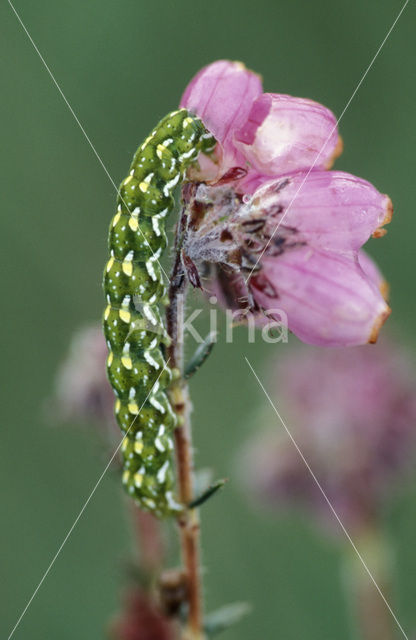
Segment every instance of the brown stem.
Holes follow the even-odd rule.
[[[172,342],[167,350],[169,366],[178,374],[169,391],[170,399],[174,410],[178,417],[178,425],[174,432],[177,469],[179,501],[187,506],[194,498],[193,485],[193,459],[190,417],[191,408],[188,388],[183,376],[183,325],[184,303],[187,283],[180,255],[182,238],[185,222],[185,214],[183,210],[177,227],[175,247],[176,253],[170,281],[169,294],[169,303],[167,309],[167,329]],[[188,626],[184,636],[188,640],[202,640],[202,614],[199,539],[199,518],[197,510],[185,508],[178,518],[183,562],[187,580]]]
[[[347,572],[352,609],[355,613],[354,617],[363,640],[392,640],[397,637],[398,630],[392,615],[387,606],[356,554],[351,552],[348,556]],[[391,604],[391,560],[388,545],[381,532],[374,525],[359,533],[359,545],[360,551],[371,569],[372,574],[377,584],[387,601]]]

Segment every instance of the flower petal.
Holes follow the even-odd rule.
[[[219,60],[201,69],[188,85],[180,102],[180,106],[188,109],[201,118],[205,125],[216,138],[222,149],[222,160],[218,172],[220,176],[232,167],[245,164],[244,158],[234,145],[233,139],[235,130],[243,124],[247,118],[253,102],[262,93],[262,84],[260,76],[249,70],[240,62],[235,62],[224,60]]]
[[[384,299],[388,302],[389,298],[389,285],[380,271],[377,265],[373,260],[364,250],[360,250],[358,254],[358,259],[361,267],[367,276],[370,280],[378,289],[381,293]]]
[[[382,194],[370,183],[353,175],[337,171],[313,171],[308,174],[302,173],[287,176],[267,183],[254,192],[250,205],[254,214],[267,217],[269,230],[274,239],[279,239],[279,226],[281,225],[280,235],[286,226],[295,229],[307,242],[311,246],[342,252],[359,249],[373,235],[377,237],[384,235],[382,226],[391,220],[393,206],[388,196]]]
[[[287,315],[289,328],[304,342],[323,346],[352,346],[375,341],[380,327],[389,315],[390,310],[377,288],[368,278],[361,267],[356,256],[352,254],[342,256],[306,247],[302,247],[294,250],[289,250],[275,258],[267,257],[262,260],[262,269],[259,275],[252,277],[250,287],[255,301],[266,310],[281,310]],[[270,314],[280,320],[279,312]],[[270,290],[277,292],[274,298]]]
[[[329,169],[333,161],[342,151],[342,143],[338,135],[336,118],[330,110],[311,100],[298,98],[281,94],[262,94],[253,104],[247,120],[235,134],[235,143],[256,170],[267,175],[277,175],[310,168]]]

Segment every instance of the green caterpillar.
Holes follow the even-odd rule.
[[[121,183],[117,201],[117,212],[110,225],[109,240],[110,257],[104,272],[104,290],[107,301],[103,324],[109,352],[107,363],[108,376],[116,396],[115,413],[119,425],[126,434],[121,447],[124,462],[123,483],[130,495],[144,508],[161,517],[180,509],[173,496],[174,475],[172,466],[173,432],[177,421],[166,392],[173,375],[164,358],[164,348],[169,342],[161,317],[158,304],[165,302],[166,292],[158,260],[166,246],[165,219],[174,206],[173,189],[184,177],[188,167],[197,160],[199,152],[209,153],[215,146],[215,140],[199,119],[182,109],[166,115],[138,149],[133,159],[128,177]]]

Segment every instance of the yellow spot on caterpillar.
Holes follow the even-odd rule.
[[[136,472],[134,475],[134,483],[137,488],[140,488],[141,485],[143,480],[143,474]]]
[[[131,356],[123,355],[121,358],[121,362],[126,369],[132,369],[132,361],[130,357]]]
[[[114,357],[112,352],[110,352],[107,359],[107,366],[110,367],[113,361],[113,359]]]
[[[126,185],[132,180],[133,176],[131,175],[129,175],[123,182],[124,185]]]
[[[156,153],[160,160],[161,158],[162,160],[163,153],[167,151],[167,147],[162,144],[158,144],[156,149]]]
[[[133,231],[137,231],[139,225],[136,217],[131,216],[128,223],[131,230]]]
[[[133,415],[138,415],[139,411],[139,408],[137,404],[138,403],[130,402],[128,405],[129,414],[130,413]]]
[[[104,320],[107,320],[110,314],[111,309],[111,305],[107,305],[107,306],[104,313]]]
[[[122,482],[125,484],[127,484],[130,476],[130,472],[127,470],[126,469],[123,473],[122,478]]]
[[[143,449],[143,443],[141,442],[137,442],[137,440],[134,444],[134,449],[135,453],[140,454],[142,453]]]
[[[123,441],[122,442],[121,449],[123,452],[127,449],[129,442],[127,437],[124,437]]]
[[[183,124],[183,128],[185,128],[193,122],[192,118],[188,117],[184,119]]]
[[[144,193],[148,190],[149,186],[149,184],[143,181],[139,184],[139,189]]]
[[[121,214],[119,211],[114,217],[112,222],[112,226],[115,227],[117,224],[121,216]]]
[[[133,271],[133,265],[131,260],[127,260],[125,259],[122,264],[122,269],[123,271],[127,276],[131,276]]]
[[[117,399],[115,403],[115,413],[118,414],[120,410],[121,406],[121,403],[119,399]]]
[[[119,316],[123,322],[128,323],[130,323],[131,319],[131,315],[130,312],[124,309],[120,309],[119,312]]]
[[[107,264],[106,270],[107,270],[108,273],[111,269],[114,263],[114,259],[115,258],[111,257]]]

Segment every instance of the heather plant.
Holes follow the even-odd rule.
[[[129,592],[125,613],[111,629],[119,639],[148,637],[142,633],[145,618],[164,630],[154,637],[202,640],[238,620],[246,608],[235,605],[206,616],[203,606],[199,542],[199,508],[223,486],[223,480],[204,483],[194,469],[188,379],[200,371],[216,339],[212,330],[188,363],[184,361],[186,295],[190,287],[200,290],[226,310],[235,321],[263,329],[270,324],[294,333],[301,341],[323,347],[349,347],[374,342],[390,310],[385,298],[386,287],[376,265],[361,248],[370,237],[382,237],[393,212],[391,201],[366,180],[330,168],[343,149],[333,112],[314,101],[280,94],[263,93],[261,78],[241,63],[220,60],[202,69],[186,87],[178,109],[164,118],[137,149],[128,174],[119,188],[116,213],[109,226],[109,255],[104,274],[104,339],[94,327],[77,339],[78,349],[61,373],[58,394],[67,414],[85,412],[107,425],[112,438],[116,438],[115,421],[121,429],[118,439],[122,482],[131,501],[144,512],[158,532],[162,521],[176,521],[182,554],[181,567],[163,573],[164,555],[152,570],[149,582]],[[166,275],[160,260],[167,246],[166,221],[174,208],[173,191],[181,183],[180,208],[176,217],[170,275]],[[105,360],[109,382],[104,380]],[[110,407],[114,398],[115,420]]]

